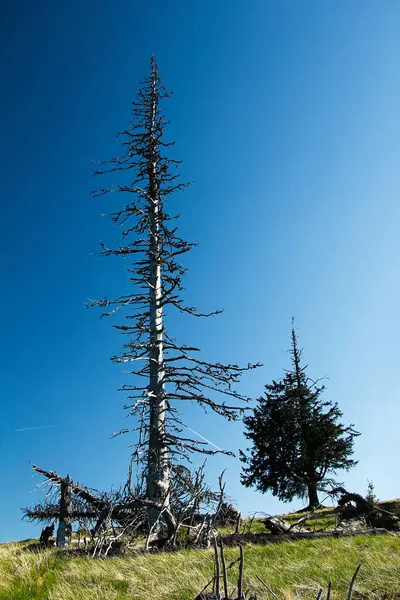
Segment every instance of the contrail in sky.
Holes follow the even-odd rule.
[[[14,432],[21,432],[25,431],[42,429],[47,428],[51,428],[56,427],[53,425],[41,425],[43,426],[38,426],[23,428],[14,429]]]
[[[22,432],[26,431],[37,430],[47,428],[51,428],[56,427],[53,425],[41,425],[43,426],[39,426],[23,428],[14,429],[15,432]],[[217,450],[222,451],[222,449],[212,442],[191,428],[187,426],[186,426],[188,430],[189,430],[196,435],[212,446],[216,448]]]
[[[222,449],[220,448],[212,442],[194,430],[187,426],[186,427],[186,428],[201,438],[209,444],[215,447],[217,450],[222,451]]]

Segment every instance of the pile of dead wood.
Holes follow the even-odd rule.
[[[400,531],[400,520],[398,516],[382,508],[379,504],[375,503],[369,498],[365,498],[359,494],[347,492],[344,488],[335,488],[332,493],[338,497],[336,512],[340,515],[341,522],[364,521],[368,527],[377,528],[383,528],[389,531]]]
[[[96,556],[105,556],[124,553],[127,542],[146,530],[148,511],[156,509],[159,515],[156,525],[162,522],[155,536],[152,527],[147,526],[146,550],[160,550],[185,545],[192,547],[207,547],[218,533],[217,529],[221,522],[237,523],[235,533],[225,536],[224,543],[228,545],[239,545],[251,542],[261,544],[291,540],[352,535],[378,534],[399,530],[399,517],[357,494],[350,494],[341,487],[329,493],[337,499],[335,528],[328,531],[324,528],[312,531],[308,524],[314,518],[317,507],[303,516],[294,524],[290,524],[280,517],[265,517],[264,523],[269,533],[251,534],[252,521],[243,523],[243,530],[239,533],[240,513],[226,501],[224,494],[225,483],[219,477],[219,493],[212,493],[203,486],[202,472],[198,473],[195,481],[190,487],[180,490],[179,502],[173,510],[173,505],[164,506],[124,490],[112,493],[98,492],[79,485],[68,476],[64,478],[53,471],[47,471],[33,465],[34,470],[43,476],[50,494],[41,504],[23,510],[26,519],[47,523],[59,520],[55,544],[59,548],[77,550]],[[90,534],[89,541],[85,537],[83,547],[78,539],[78,547],[72,543],[72,523],[77,523]],[[54,529],[54,525],[43,529],[37,548],[46,548],[55,543],[51,539]],[[215,510],[206,514],[199,514],[200,498],[207,495],[215,505]]]
[[[36,465],[32,465],[34,471],[44,477],[44,482],[39,486],[45,486],[47,493],[44,500],[34,506],[23,509],[24,519],[44,523],[59,522],[55,542],[49,539],[54,532],[54,524],[49,527],[43,529],[41,539],[36,548],[41,549],[54,545],[65,550],[78,551],[97,556],[108,556],[125,551],[126,543],[135,539],[139,533],[147,535],[145,550],[159,550],[177,547],[183,540],[186,545],[208,548],[219,524],[233,521],[241,515],[227,502],[222,473],[218,480],[219,491],[212,491],[205,482],[204,465],[193,474],[186,470],[180,478],[180,486],[177,490],[176,476],[173,500],[164,504],[147,499],[145,493],[125,487],[112,492],[102,492],[85,487],[74,481],[69,475],[62,477],[55,472],[43,469]],[[75,522],[87,532],[82,546],[78,537],[78,548],[72,535],[72,527]],[[152,511],[158,514],[157,521],[149,522],[148,515]],[[200,513],[199,508],[207,509],[210,512]]]
[[[240,533],[237,528],[236,533],[224,536],[224,543],[231,546],[247,543],[257,543],[262,544],[293,540],[333,537],[385,534],[389,531],[400,531],[400,520],[398,516],[384,509],[378,504],[358,494],[348,492],[343,488],[337,488],[328,493],[337,500],[337,507],[331,510],[335,517],[335,528],[327,530],[327,526],[316,530],[317,521],[315,512],[322,506],[318,506],[291,524],[281,517],[267,516],[262,520],[268,532],[255,534],[251,533],[251,520],[246,532],[246,528]],[[312,529],[309,525],[314,518],[314,528]]]

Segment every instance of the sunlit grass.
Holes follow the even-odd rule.
[[[138,554],[122,558],[94,559],[67,555],[52,549],[40,552],[26,552],[22,550],[26,543],[0,544],[0,600],[192,600],[213,576],[213,552],[209,550],[183,550],[174,553]],[[245,547],[245,586],[256,591],[260,599],[267,598],[256,578],[256,574],[269,584],[282,600],[314,599],[320,587],[326,588],[330,580],[333,585],[332,600],[346,597],[348,583],[357,565],[361,563],[362,567],[357,580],[355,597],[371,600],[400,598],[400,537],[389,535],[317,539],[266,545],[249,545]],[[318,510],[307,525],[312,529],[331,529],[335,527],[336,516],[332,508]],[[267,533],[262,518],[253,519],[251,533]],[[400,500],[382,504],[384,508],[400,514]],[[234,561],[238,556],[238,548],[226,548],[227,563]],[[232,589],[237,579],[237,565],[230,570],[229,577]],[[283,516],[290,523],[296,522],[302,515],[293,514]],[[235,526],[222,529],[221,533],[233,532]],[[249,519],[242,523],[248,531]]]
[[[0,546],[0,600],[122,600],[193,600],[213,575],[213,554],[211,550],[185,550],[174,553],[164,553],[97,560],[84,557],[69,557],[52,550],[39,553],[22,552],[19,544]],[[266,598],[256,579],[256,574],[262,577],[283,600],[315,598],[320,586],[325,587],[332,580],[334,592],[332,600],[342,598],[357,564],[362,564],[356,588],[360,597],[377,600],[387,594],[392,594],[400,589],[400,539],[393,535],[310,540],[267,545],[263,546],[251,545],[245,547],[245,586],[256,590],[259,598]],[[227,563],[238,557],[238,548],[226,548]],[[232,588],[237,578],[237,566],[231,569],[229,577]]]
[[[45,552],[22,552],[23,544],[8,544],[0,546],[0,596],[1,600],[40,600],[48,597],[49,590],[56,584],[57,578],[57,569],[61,562],[61,556],[54,550],[49,550]]]
[[[337,525],[337,514],[332,507],[328,507],[317,510],[302,526],[304,530],[308,529],[312,531],[328,530],[333,530]],[[258,516],[252,520],[251,518],[244,519],[240,528],[240,532],[244,531],[248,532],[251,523],[251,533],[268,533],[269,530],[264,526],[264,517]],[[384,509],[389,511],[400,517],[400,500],[392,500],[394,501],[377,502]],[[291,525],[295,524],[306,513],[294,513],[290,514],[284,514],[280,517]],[[232,525],[221,529],[221,533],[226,534],[235,532],[235,525]]]

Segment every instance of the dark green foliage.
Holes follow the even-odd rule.
[[[247,453],[241,452],[241,460],[247,465],[243,469],[241,481],[247,487],[253,486],[264,494],[269,490],[282,501],[290,501],[294,498],[308,495],[311,508],[319,504],[317,491],[333,481],[332,476],[340,469],[348,470],[357,463],[349,457],[353,454],[354,439],[359,433],[354,430],[352,425],[346,427],[340,421],[343,415],[337,404],[322,400],[321,396],[325,386],[319,386],[306,375],[306,367],[300,367],[301,352],[297,346],[297,340],[293,324],[292,329],[291,349],[292,369],[285,372],[284,377],[267,385],[265,395],[258,399],[258,404],[251,415],[244,418],[245,437],[253,443]]]

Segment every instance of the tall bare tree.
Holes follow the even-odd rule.
[[[161,102],[170,96],[162,84],[156,62],[152,56],[150,73],[137,93],[137,98],[132,104],[132,119],[128,128],[118,135],[122,137],[123,154],[103,163],[103,168],[94,174],[118,174],[126,182],[95,191],[95,197],[114,192],[125,195],[128,199],[126,204],[110,215],[112,222],[122,228],[122,244],[116,248],[109,248],[103,242],[100,254],[119,256],[132,260],[127,268],[132,286],[132,292],[113,299],[108,298],[88,303],[105,309],[101,316],[108,316],[120,311],[125,311],[124,321],[113,325],[127,338],[120,355],[111,357],[115,363],[131,363],[135,366],[128,373],[136,377],[133,383],[126,383],[122,389],[129,392],[127,410],[139,419],[136,427],[119,432],[135,431],[139,434],[133,455],[142,466],[147,482],[147,498],[169,506],[170,464],[177,454],[186,456],[192,452],[215,454],[206,444],[184,434],[184,426],[177,406],[177,402],[195,402],[205,408],[230,419],[236,419],[241,413],[247,397],[237,391],[234,387],[243,372],[259,365],[249,364],[244,368],[234,364],[209,363],[198,358],[198,348],[179,342],[166,331],[165,312],[172,308],[196,317],[208,317],[221,311],[205,314],[185,305],[182,298],[184,269],[178,259],[195,245],[180,238],[173,220],[177,218],[167,211],[166,200],[174,193],[185,189],[188,184],[181,182],[177,170],[180,162],[169,156],[169,150],[175,144],[164,140],[164,129],[167,124],[161,108]],[[230,398],[230,402],[219,398],[218,393]]]

